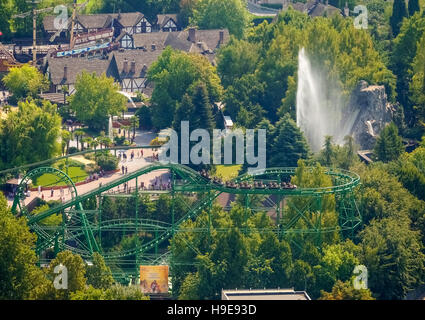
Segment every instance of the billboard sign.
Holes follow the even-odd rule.
[[[141,265],[140,268],[140,283],[141,289],[143,293],[168,293],[168,279],[169,267],[166,265],[149,266],[145,266]]]

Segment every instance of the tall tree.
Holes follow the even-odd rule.
[[[81,142],[82,144],[82,139],[85,135],[85,132],[82,130],[75,130],[73,134],[76,139],[77,145],[77,150],[79,147],[79,143]]]
[[[75,84],[76,93],[69,98],[70,107],[75,113],[78,120],[85,123],[91,128],[97,130],[104,130],[107,128],[109,116],[118,115],[126,109],[126,98],[117,92],[121,89],[114,82],[113,78],[108,78],[104,73],[98,78],[95,73],[91,74],[83,71],[83,73],[77,76],[76,85]]]
[[[229,29],[229,32],[239,38],[243,37],[248,21],[248,11],[246,7],[246,0],[228,0],[224,1],[220,0],[205,0],[197,2],[197,3],[192,24],[199,26],[202,29],[214,29],[225,28]]]
[[[7,118],[0,120],[0,168],[6,168],[49,159],[55,155],[60,153],[61,147],[58,141],[61,134],[61,119],[56,110],[56,106],[48,102],[43,102],[42,106],[37,106],[35,102],[26,102],[19,103],[18,110],[9,114]]]
[[[296,167],[299,159],[307,159],[309,155],[309,148],[306,140],[304,136],[293,119],[292,119],[288,113],[276,124],[276,135],[272,143],[271,149],[269,155],[270,161],[269,166],[274,166],[283,167],[281,166]]]
[[[64,128],[61,132],[61,139],[62,155],[64,155],[68,152],[69,148],[69,144],[71,140],[72,136],[71,132],[65,129]]]
[[[206,85],[211,104],[221,100],[222,88],[216,70],[206,58],[200,55],[193,54],[189,54],[167,47],[163,52],[156,62],[153,63],[149,70],[148,75],[149,80],[156,84],[153,92],[151,101],[152,107],[152,117],[153,125],[159,129],[166,128],[172,125],[177,104],[182,101],[183,96],[187,93],[192,96],[193,90],[200,80]]]
[[[323,291],[320,300],[375,300],[372,295],[371,291],[368,289],[362,289],[358,290],[353,287],[352,281],[348,281],[344,282],[338,280],[333,287],[330,293]]]
[[[67,278],[68,289],[54,290],[55,299],[60,300],[69,300],[72,294],[72,293],[83,290],[85,289],[87,280],[85,277],[86,269],[85,264],[83,260],[80,256],[69,251],[62,251],[52,260],[50,264],[47,272],[49,278],[54,279],[57,275],[54,270],[56,266],[61,265],[67,267],[67,273],[68,279]]]
[[[325,165],[327,166],[331,166],[332,163],[333,153],[332,136],[326,136],[325,139],[324,148],[323,153],[324,151]]]
[[[396,159],[403,153],[404,149],[402,139],[399,135],[397,126],[393,123],[391,123],[382,130],[378,138],[374,149],[374,153],[376,157],[380,160],[384,162],[388,162]]]
[[[387,218],[380,220],[375,220],[361,232],[360,236],[362,240],[363,254],[362,261],[367,268],[369,277],[368,284],[372,292],[377,294],[379,299],[403,299],[407,293],[421,283],[424,277],[424,265],[425,257],[422,251],[418,233],[409,229],[409,219],[400,219]]]
[[[173,126],[174,130],[179,133],[181,130],[181,122],[184,121],[189,121],[190,131],[191,131],[196,128],[193,126],[197,125],[194,120],[195,120],[194,115],[195,111],[192,99],[189,95],[190,94],[185,94],[183,97],[182,101],[178,105],[176,109],[176,111],[174,115]]]
[[[415,113],[415,123],[425,122],[425,31],[418,44],[416,56],[413,61],[411,69],[412,79],[410,83],[409,91],[411,94],[411,99]]]
[[[33,291],[45,281],[42,271],[35,265],[37,261],[37,257],[34,250],[32,249],[35,245],[36,238],[34,234],[30,232],[25,218],[18,218],[14,217],[8,208],[6,198],[0,192],[0,286],[0,300],[15,300],[28,299],[32,297]]]
[[[143,106],[136,111],[136,116],[140,117],[139,118],[139,123],[141,128],[146,129],[151,129],[152,127],[152,117],[150,108],[145,105],[146,106]]]
[[[224,98],[225,108],[225,112],[235,120],[237,120],[239,124],[247,128],[251,128],[257,125],[263,118],[265,112],[262,106],[265,94],[265,84],[261,82],[256,74],[247,74],[239,78],[237,78],[227,87]],[[248,113],[245,116],[244,113]]]
[[[194,112],[197,116],[195,120],[199,128],[206,129],[211,135],[214,128],[214,118],[212,112],[212,106],[208,97],[208,92],[206,87],[204,83],[199,83],[194,90],[194,94],[192,99],[194,108]]]
[[[424,16],[417,13],[408,19],[404,20],[399,34],[393,43],[393,50],[391,58],[391,67],[394,73],[397,77],[397,96],[398,100],[403,107],[406,124],[411,127],[415,124],[416,117],[416,113],[413,107],[411,92],[409,92],[409,84],[411,84],[412,78],[415,73],[411,70],[413,61],[418,52],[419,47],[418,45],[425,31],[425,16]]]
[[[114,280],[112,276],[111,269],[106,265],[104,260],[102,256],[98,253],[94,253],[93,258],[92,265],[86,265],[86,269],[87,285],[91,285],[95,288],[100,289],[108,289],[114,284]]]
[[[391,17],[390,18],[390,23],[392,30],[394,38],[395,37],[399,34],[401,25],[404,18],[408,16],[407,11],[405,0],[394,0],[393,7],[393,12]]]
[[[136,129],[139,128],[140,122],[139,117],[135,116],[134,116],[130,118],[131,125],[133,130],[132,141],[133,142],[135,138],[136,134]]]
[[[222,81],[223,86],[226,88],[230,85],[232,85],[236,79],[240,79],[243,75],[252,73],[256,70],[259,57],[259,45],[256,43],[252,43],[245,40],[236,40],[233,36],[228,44],[220,50],[217,57],[218,65],[217,69]]]
[[[408,0],[408,8],[409,16],[413,16],[417,11],[420,11],[419,0]]]
[[[184,28],[189,25],[190,20],[193,16],[194,10],[196,6],[196,3],[200,0],[180,0],[180,9],[178,17],[179,21],[181,24],[183,28]]]
[[[48,89],[48,81],[46,77],[38,71],[35,67],[28,65],[24,65],[21,67],[11,68],[10,72],[5,76],[2,80],[6,87],[13,93],[13,97],[17,100],[30,96],[34,98],[43,90]]]

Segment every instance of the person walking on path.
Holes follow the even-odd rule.
[[[123,164],[122,166],[122,172],[123,176],[125,172],[125,168]]]

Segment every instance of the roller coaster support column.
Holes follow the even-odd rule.
[[[99,246],[98,245],[93,235],[92,229],[90,227],[89,222],[86,215],[83,210],[84,210],[81,204],[79,202],[78,207],[79,211],[81,211],[81,219],[83,226],[83,232],[87,240],[89,246],[90,254],[92,254],[95,252],[100,252]]]
[[[172,196],[171,203],[171,213],[172,231],[172,235],[174,235],[175,229],[175,225],[174,227],[175,221],[175,194],[174,190],[175,174],[173,170],[171,170],[171,198]]]
[[[136,245],[135,264],[135,268],[136,268],[135,272],[136,276],[138,272],[139,258],[139,230],[138,203],[139,194],[138,189],[138,177],[136,177],[135,180],[136,185],[135,192],[135,210],[136,230]]]
[[[158,239],[158,220],[159,222],[158,212],[156,218],[155,235],[155,239],[157,239]],[[154,249],[155,253],[155,255],[158,255],[158,241],[156,240],[155,243]]]
[[[65,213],[66,212],[62,212],[62,231],[61,229],[62,234],[60,235],[62,235],[61,248],[60,248],[62,251],[65,246],[65,238],[66,222],[67,217]]]
[[[58,239],[59,235],[57,234],[56,234],[54,242],[54,256],[56,257],[57,255],[60,251],[59,245],[59,241]]]
[[[103,199],[101,193],[98,197],[98,225],[99,243],[99,247],[102,248],[102,231],[101,227],[102,217],[102,201]]]
[[[359,217],[357,221],[359,223],[361,223],[362,219],[361,213],[360,212],[357,207],[357,205],[355,201],[354,194],[350,193],[349,197],[350,205],[350,212],[351,228],[351,232],[350,230],[351,235],[351,239],[355,238],[354,237],[354,229],[356,224],[354,212],[359,212]]]
[[[321,231],[322,229],[322,197],[318,196],[320,197],[317,197],[317,208],[316,210],[320,211],[318,218],[317,225],[316,223],[316,228],[318,228],[317,233],[317,237],[316,241],[317,241],[316,245],[319,246],[321,245],[322,239]]]
[[[277,234],[279,240],[280,238],[280,223],[281,209],[281,205],[282,197],[281,195],[277,195],[276,206],[276,216]]]
[[[69,164],[69,157],[66,157],[65,164],[66,171],[65,172],[68,176],[69,172],[68,174]]]
[[[244,219],[245,224],[244,231],[246,234],[248,229],[247,225],[248,215],[249,199],[249,194],[246,194],[245,197],[245,202]]]
[[[210,246],[212,242],[211,233],[211,225],[212,225],[211,221],[211,217],[212,205],[213,201],[209,201],[208,206],[208,211],[207,209],[208,217],[208,225],[207,229],[208,233],[208,242]],[[211,198],[211,191],[208,191],[208,196],[210,200]]]

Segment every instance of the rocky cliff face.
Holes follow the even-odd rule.
[[[352,94],[347,112],[356,114],[353,126],[351,132],[357,144],[360,145],[361,150],[369,150],[373,149],[377,137],[381,131],[388,123],[392,121],[394,108],[388,101],[384,86],[369,86],[366,81],[360,81],[357,87]]]

